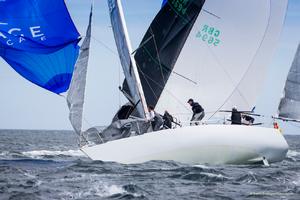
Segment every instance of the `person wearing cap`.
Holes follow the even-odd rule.
[[[205,114],[203,107],[197,102],[193,102],[195,101],[193,99],[189,99],[187,103],[192,107],[193,114],[191,120],[191,125],[193,124],[192,122],[194,122],[195,125],[199,125],[199,121],[200,121],[204,118]]]
[[[241,119],[242,121],[241,113],[238,111],[236,106],[235,105],[232,109],[231,120],[231,124],[236,125],[241,125]]]

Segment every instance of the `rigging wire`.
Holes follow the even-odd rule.
[[[109,52],[118,57],[119,57],[117,53],[111,48],[103,42],[92,36],[91,38],[96,42],[106,49],[107,51],[108,49],[108,53]]]
[[[153,37],[154,44],[157,58],[159,64],[161,75],[163,79],[163,81],[166,85],[166,81],[164,76],[163,69],[161,62],[161,59],[160,58],[158,49],[157,44],[155,37],[155,34],[154,36],[153,31],[151,27],[150,28],[150,32]]]
[[[151,80],[154,83],[159,87],[168,93],[184,108],[189,111],[191,110],[187,108],[184,103],[179,100],[179,98],[174,95],[171,91],[167,89],[163,86],[161,85],[156,81],[146,74],[142,72],[139,66],[137,66],[144,77],[147,77],[144,79],[148,81],[147,82],[149,81],[147,79]],[[153,90],[153,89],[149,83],[148,84],[153,93],[155,94]],[[158,98],[156,95],[156,99],[158,100]]]

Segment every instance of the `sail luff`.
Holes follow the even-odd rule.
[[[69,115],[69,119],[73,127],[73,128],[78,135],[82,134],[83,113],[83,109],[85,94],[86,82],[88,63],[89,58],[89,54],[91,35],[91,30],[92,16],[93,6],[91,6],[91,8],[88,27],[86,32],[86,36],[82,44],[80,49],[81,51],[78,59],[76,63],[74,72],[69,91],[68,92],[67,99],[67,103],[70,111]]]

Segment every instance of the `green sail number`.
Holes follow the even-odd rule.
[[[216,46],[220,46],[219,45],[221,42],[220,38],[219,38],[221,34],[221,31],[214,27],[208,26],[209,25],[204,25],[202,28],[202,30],[197,32],[196,37],[197,38],[198,38],[204,42],[205,42],[210,45]]]
[[[179,14],[184,15],[186,14],[187,8],[187,3],[190,1],[188,0],[171,0],[169,1],[173,7]]]

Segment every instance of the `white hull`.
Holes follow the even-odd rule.
[[[268,162],[275,162],[282,161],[285,157],[288,150],[288,144],[280,132],[274,129],[250,126],[226,125],[203,125],[201,126],[193,126],[159,131],[138,136],[117,140],[103,144],[92,146],[90,147],[86,146],[81,149],[85,154],[93,160],[112,161],[127,164],[136,163],[140,163],[152,160],[171,160],[184,163],[193,164],[246,164],[262,158],[266,158]]]

